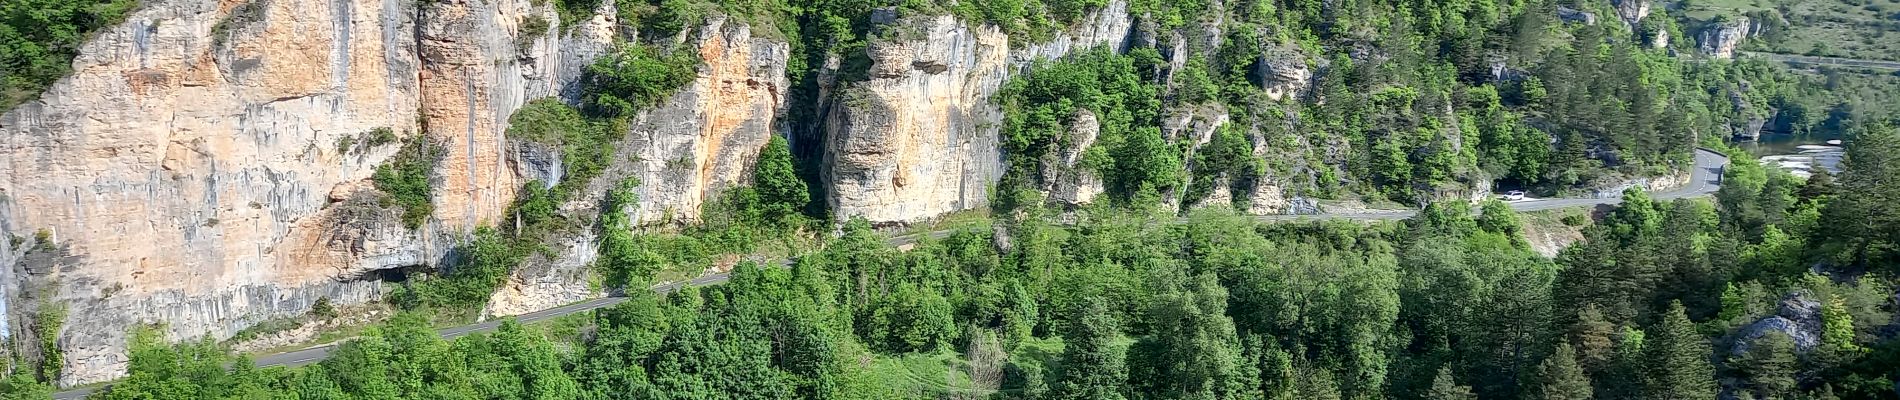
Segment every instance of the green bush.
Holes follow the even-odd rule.
[[[379,166],[372,176],[372,181],[377,189],[389,194],[388,198],[403,210],[402,221],[408,229],[418,229],[433,213],[431,181],[436,161],[447,151],[424,137],[418,136],[387,162]]]
[[[614,145],[627,129],[625,120],[620,118],[590,118],[582,116],[576,109],[554,98],[543,98],[528,102],[510,118],[510,125],[506,134],[509,138],[557,146],[562,152],[562,163],[566,171],[564,179],[556,185],[552,193],[557,202],[565,200],[568,193],[590,181],[609,165],[614,149]]]
[[[459,257],[444,271],[433,276],[410,280],[407,286],[391,293],[392,302],[405,308],[412,309],[428,307],[457,307],[478,306],[485,303],[510,272],[528,253],[523,247],[504,237],[493,228],[483,227],[476,230],[473,240],[461,247]]]
[[[754,186],[759,194],[763,213],[770,220],[763,222],[778,227],[790,227],[798,224],[797,218],[811,200],[809,190],[805,181],[800,178],[794,168],[795,161],[792,156],[787,142],[781,137],[773,136],[760,154],[753,173]]]
[[[532,180],[525,184],[517,194],[515,203],[508,214],[515,217],[519,227],[514,232],[515,236],[521,238],[529,238],[538,236],[550,230],[543,226],[561,217],[558,212],[558,201],[555,197],[546,187],[544,182],[537,180]]]
[[[522,19],[520,27],[520,34],[523,39],[547,34],[551,26],[548,20],[539,15],[528,15]]]
[[[35,312],[32,326],[34,335],[38,341],[37,345],[42,359],[38,371],[39,379],[43,382],[52,382],[58,379],[63,372],[63,353],[58,343],[59,335],[68,315],[67,310],[63,304],[42,303]]]
[[[394,143],[399,139],[391,128],[387,127],[378,127],[368,132],[364,140],[367,147],[372,148]]]
[[[652,249],[674,247],[670,246],[659,247],[649,246],[632,232],[632,226],[623,210],[636,204],[638,199],[632,190],[641,183],[636,179],[623,182],[609,193],[601,214],[600,255],[596,267],[602,271],[608,287],[627,287],[649,281],[660,264],[659,257]]]
[[[347,154],[355,147],[355,136],[339,136],[336,141],[336,150],[338,154]]]
[[[640,109],[655,104],[664,98],[691,83],[696,76],[697,54],[691,51],[673,51],[664,55],[647,46],[636,44],[622,44],[615,52],[600,58],[586,69],[589,83],[584,97],[592,114],[605,117],[629,116]]]
[[[578,111],[556,98],[549,97],[530,101],[518,109],[510,117],[506,136],[513,139],[553,145],[560,145],[568,141],[571,136],[584,133],[588,128],[588,121],[583,118]]]
[[[263,20],[268,9],[269,0],[247,0],[237,6],[228,14],[214,24],[212,28],[213,44],[218,47],[224,46],[229,40],[232,33],[243,26]]]
[[[63,0],[8,0],[0,3],[0,113],[4,113],[17,105],[33,99],[54,82],[68,73],[81,45],[97,30],[119,23],[137,4],[137,0],[101,0],[85,1]]]

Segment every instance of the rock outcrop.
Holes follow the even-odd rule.
[[[872,63],[867,80],[846,86],[837,93],[828,118],[822,177],[828,204],[839,218],[863,217],[876,223],[913,221],[989,204],[988,191],[1004,172],[998,137],[1002,111],[988,101],[1009,77],[1034,62],[1101,45],[1112,45],[1118,51],[1128,38],[1131,24],[1125,2],[1117,0],[1085,17],[1083,24],[1046,42],[1012,49],[1009,37],[993,26],[972,27],[949,16],[890,16],[880,30],[900,33],[893,38],[875,41],[867,49]]]
[[[728,188],[747,183],[758,153],[779,130],[774,119],[785,111],[789,83],[784,78],[791,50],[788,43],[754,38],[749,26],[717,15],[692,32],[688,49],[697,51],[702,61],[694,83],[638,116],[616,150],[607,169],[559,211],[572,219],[587,220],[602,212],[626,212],[634,223],[647,225],[681,223],[698,219],[702,206]],[[591,265],[598,256],[597,233],[590,228],[564,234],[550,246],[552,251],[529,257],[490,299],[485,315],[501,316],[516,315],[598,297],[603,294],[590,286],[587,276]],[[640,200],[636,206],[620,210],[599,210],[604,194],[628,178],[637,178],[643,183],[634,189]]]
[[[785,111],[790,85],[786,77],[787,62],[791,56],[789,43],[754,38],[748,25],[716,16],[696,31],[692,44],[703,62],[693,83],[654,108],[640,113],[622,147],[629,149],[633,163],[630,174],[643,182],[637,190],[640,200],[639,208],[633,211],[633,220],[639,223],[673,222],[665,219],[697,220],[702,205],[729,187],[746,182],[758,153],[777,130],[775,119]],[[616,184],[617,180],[603,180],[602,185]]]
[[[1277,100],[1288,97],[1298,98],[1304,94],[1313,77],[1303,56],[1293,49],[1272,49],[1263,53],[1257,63],[1257,74],[1263,78],[1263,88],[1270,99]]]
[[[1633,27],[1638,26],[1643,19],[1647,17],[1651,10],[1651,4],[1649,0],[1613,0],[1612,4],[1619,18],[1624,22],[1626,27]]]
[[[1749,37],[1751,25],[1748,17],[1742,16],[1737,16],[1712,22],[1701,30],[1697,36],[1698,47],[1701,52],[1712,57],[1725,59],[1732,58],[1742,41]]]
[[[1099,195],[1105,191],[1103,182],[1097,172],[1080,164],[1086,152],[1095,141],[1101,130],[1099,122],[1095,114],[1087,110],[1077,110],[1071,121],[1070,136],[1067,143],[1060,152],[1051,152],[1042,163],[1042,174],[1045,180],[1043,190],[1050,198],[1070,206],[1090,203]]]
[[[598,26],[612,27],[611,10],[560,38],[518,30],[528,16],[558,20],[551,9],[519,1],[297,0],[148,0],[122,23],[102,30],[81,48],[72,72],[39,97],[0,117],[0,232],[23,238],[44,230],[53,244],[36,250],[1,247],[10,277],[0,292],[9,304],[6,324],[17,328],[40,304],[65,307],[70,313],[58,340],[66,358],[62,385],[102,381],[123,374],[125,335],[134,326],[160,323],[171,338],[225,337],[265,319],[303,314],[319,299],[347,305],[381,298],[375,271],[436,261],[472,227],[499,218],[521,180],[507,165],[503,134],[507,115],[527,99],[563,93],[580,75],[572,60],[606,44]],[[400,211],[381,208],[367,179],[399,146],[339,146],[344,137],[358,137],[381,128],[406,138],[422,136],[445,146],[435,173],[435,215],[422,229],[412,231],[396,223]]]
[[[1782,299],[1775,314],[1758,320],[1734,332],[1734,339],[1730,349],[1731,354],[1740,355],[1746,353],[1750,345],[1771,332],[1777,332],[1788,336],[1794,342],[1797,352],[1806,353],[1819,345],[1822,326],[1820,313],[1821,305],[1811,294],[1803,290],[1790,293]]]
[[[1597,16],[1591,12],[1576,9],[1560,5],[1556,9],[1556,15],[1560,21],[1567,23],[1580,23],[1586,25],[1595,25],[1597,22]]]

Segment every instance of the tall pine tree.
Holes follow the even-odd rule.
[[[1432,386],[1423,398],[1427,400],[1476,400],[1477,396],[1472,391],[1471,387],[1456,384],[1448,367],[1441,367],[1433,381]]]
[[[1055,399],[1088,399],[1119,400],[1124,398],[1121,389],[1128,379],[1123,350],[1113,343],[1119,335],[1119,327],[1101,298],[1091,300],[1064,339],[1067,345],[1062,356],[1063,366],[1056,384],[1051,393]]]
[[[1553,354],[1538,367],[1537,386],[1531,399],[1544,400],[1589,400],[1594,396],[1589,378],[1577,361],[1577,354],[1568,343],[1559,343]]]
[[[1658,323],[1647,333],[1643,350],[1645,361],[1643,378],[1645,397],[1653,399],[1711,400],[1716,399],[1717,389],[1713,368],[1708,359],[1712,347],[1696,330],[1680,302],[1672,302]]]

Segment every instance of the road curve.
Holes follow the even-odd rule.
[[[1718,190],[1723,170],[1729,161],[1727,157],[1715,151],[1698,148],[1695,154],[1695,167],[1692,171],[1690,184],[1673,190],[1657,193],[1651,197],[1661,200],[1707,195]],[[331,343],[293,351],[260,356],[254,360],[259,367],[277,366],[295,367],[315,363],[328,357],[339,343]],[[628,298],[615,296],[585,301],[516,316],[512,318],[524,324],[607,307],[624,302]],[[1270,215],[1257,218],[1268,221],[1286,221],[1332,219],[1378,220],[1404,219],[1415,215],[1416,211],[1402,210],[1386,212],[1372,211],[1368,212],[1309,215]],[[1516,211],[1534,211],[1621,203],[1621,198],[1561,198],[1557,199],[1538,199],[1513,202],[1509,205]],[[722,272],[700,276],[686,281],[665,283],[653,286],[651,290],[663,294],[674,292],[685,286],[705,286],[721,284],[729,280],[729,273]],[[440,333],[443,338],[451,338],[498,329],[502,318],[473,324],[441,329]],[[918,233],[894,237],[888,240],[894,245],[916,242],[923,236],[942,238],[953,231],[945,230]],[[53,398],[59,400],[83,399],[99,387],[82,387],[56,393]],[[791,264],[788,259],[783,265]]]

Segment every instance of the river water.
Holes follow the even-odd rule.
[[[1817,165],[1833,173],[1839,173],[1839,163],[1844,152],[1840,144],[1840,136],[1832,134],[1817,134],[1813,135],[1764,135],[1760,141],[1738,143],[1739,146],[1756,156],[1763,165],[1781,168],[1795,175],[1805,177],[1811,175],[1810,169]]]

